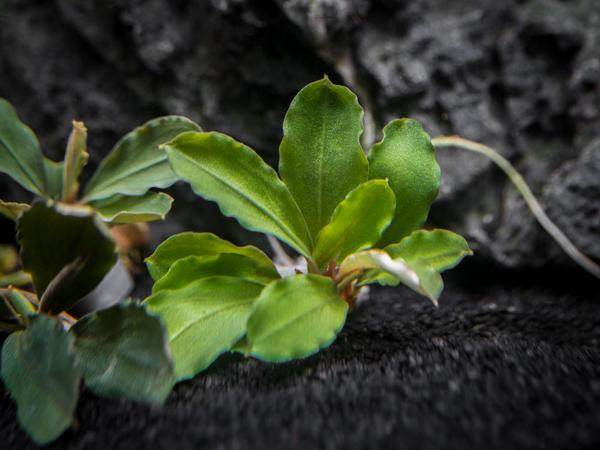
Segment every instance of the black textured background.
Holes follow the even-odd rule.
[[[353,86],[377,131],[390,119],[408,115],[421,121],[432,135],[456,133],[494,146],[520,169],[553,218],[590,256],[600,259],[600,5],[599,0],[168,0],[0,0],[0,95],[14,103],[23,120],[37,132],[48,156],[61,157],[72,117],[84,120],[90,131],[92,169],[123,133],[155,116],[169,113],[182,114],[248,143],[274,165],[284,112],[297,89],[327,73],[333,80]],[[97,398],[85,392],[78,408],[79,423],[50,448],[499,448],[600,448],[600,299],[598,282],[577,269],[539,228],[514,190],[489,162],[473,155],[449,149],[438,152],[443,171],[443,188],[431,214],[432,223],[465,233],[478,255],[451,274],[438,311],[405,289],[373,291],[372,300],[353,313],[341,337],[330,349],[306,361],[277,366],[232,359],[222,361],[207,374],[178,386],[162,409]],[[180,230],[211,230],[238,243],[263,243],[261,238],[220,217],[214,205],[196,199],[185,186],[175,186],[176,207],[166,222],[153,226],[155,243]],[[3,389],[0,400],[0,448],[32,447],[14,420],[14,406]],[[0,199],[21,199],[27,196],[1,177]],[[11,239],[11,223],[0,222],[2,242]]]

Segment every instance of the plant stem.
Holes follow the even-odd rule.
[[[520,193],[534,216],[541,225],[567,254],[580,266],[594,276],[600,279],[600,266],[578,249],[572,242],[554,223],[547,215],[527,184],[523,178],[512,165],[509,161],[493,149],[485,145],[456,136],[441,136],[432,139],[433,145],[437,147],[455,147],[467,150],[481,154],[487,157],[495,163],[508,177]]]
[[[284,265],[290,266],[294,266],[295,264],[293,260],[285,251],[283,247],[279,241],[271,235],[267,235],[267,239],[274,253],[276,258],[280,260]]]

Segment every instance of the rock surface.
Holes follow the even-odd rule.
[[[600,136],[600,3],[595,0],[549,0],[475,1],[306,0],[86,1],[67,0],[41,1],[4,0],[0,12],[0,94],[15,103],[24,120],[38,132],[49,155],[60,156],[72,117],[85,120],[91,132],[92,164],[97,163],[123,133],[151,117],[167,113],[186,114],[207,128],[227,132],[257,149],[270,163],[275,163],[283,116],[291,99],[300,87],[325,73],[355,88],[370,115],[369,134],[397,116],[411,116],[421,120],[432,135],[454,133],[492,145],[516,164],[537,194],[552,192],[544,197],[553,218],[566,227],[570,236],[598,259],[598,244],[588,245],[598,222],[597,198],[588,192],[600,188],[600,176],[587,175],[585,189],[565,192],[557,171],[574,180],[584,168],[575,161],[594,138]],[[483,256],[507,267],[527,267],[567,261],[531,217],[522,200],[486,159],[458,150],[444,149],[439,152],[444,175],[441,197],[432,214],[434,224],[453,227],[466,234]],[[191,225],[197,229],[220,225],[214,209],[188,208],[197,201],[183,188],[179,193],[178,229]],[[235,224],[227,224],[227,231],[238,240],[245,238]],[[573,220],[573,204],[586,211]]]
[[[450,276],[438,310],[406,289],[375,290],[371,299],[352,313],[343,332],[330,348],[304,361],[278,365],[236,359],[220,360],[209,372],[177,386],[164,406],[154,408],[126,401],[107,400],[84,393],[77,409],[78,425],[47,448],[65,450],[88,449],[300,449],[314,448],[333,449],[503,449],[597,448],[600,444],[600,311],[596,286],[580,272],[539,273],[528,280],[500,271],[487,275],[470,271],[472,261]],[[15,406],[0,387],[0,426],[3,448],[28,449],[34,447],[15,422]]]

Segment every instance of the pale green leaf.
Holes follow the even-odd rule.
[[[87,130],[83,122],[72,121],[72,131],[69,138],[65,154],[64,165],[64,173],[62,189],[62,200],[70,203],[76,200],[79,189],[79,178],[83,168],[87,163],[89,156],[87,152]]]
[[[349,306],[339,295],[332,279],[320,276],[303,274],[285,278],[272,283],[265,288],[255,304],[247,326],[248,354],[269,362],[282,362],[309,356],[332,343],[344,324]]]
[[[205,133],[190,132],[181,135],[165,146],[169,159],[174,170],[182,179],[190,183],[195,193],[218,204],[223,214],[229,217],[235,217],[246,229],[270,234],[289,244],[304,255],[309,255],[312,245],[312,240],[299,207],[286,186],[279,178],[274,170],[269,166],[250,148],[223,134],[215,132]]]
[[[71,329],[76,338],[75,348],[86,386],[98,394],[111,397],[126,398],[139,401],[161,402],[166,399],[174,383],[173,367],[167,333],[160,318],[147,312],[144,306],[132,302],[129,302],[91,313],[79,320]]]
[[[432,230],[419,230],[404,238],[399,243],[386,246],[385,250],[393,259],[400,258],[410,262],[415,261],[429,266],[439,272],[453,268],[466,256],[472,254],[467,242],[463,237],[447,230],[437,229]]]
[[[338,277],[343,280],[347,277],[356,277],[358,280],[364,274],[368,274],[368,278],[373,270],[384,272],[393,276],[394,284],[402,283],[417,292],[427,297],[436,305],[440,294],[443,288],[443,282],[441,277],[437,271],[430,267],[417,262],[407,262],[400,258],[396,259],[392,259],[389,254],[382,250],[368,250],[350,255],[342,262],[339,268]]]
[[[170,167],[165,153],[159,146],[171,140],[183,132],[201,130],[198,125],[186,118],[177,116],[167,116],[152,120],[130,132],[119,141],[109,155],[102,162],[86,188],[85,195],[85,201],[97,200],[107,198],[116,194],[131,195],[144,195],[151,187],[166,188],[178,180]]]
[[[73,347],[73,337],[69,335],[58,321],[47,316],[39,315],[32,318],[29,326],[26,330],[13,333],[5,340],[2,352],[2,378],[17,405],[17,416],[21,425],[36,443],[43,444],[50,442],[58,437],[71,425],[78,397],[80,376]]]
[[[427,134],[419,123],[411,119],[400,119],[391,121],[384,129],[384,139],[372,147],[369,153],[369,179],[388,179],[390,186],[396,195],[396,210],[394,219],[385,232],[378,246],[382,247],[388,244],[396,242],[422,225],[427,217],[431,204],[437,195],[440,183],[440,170],[435,157],[435,150]]]
[[[216,276],[201,279],[179,290],[163,290],[149,297],[145,302],[149,309],[159,314],[167,326],[175,367],[176,380],[189,379],[206,368],[221,354],[228,351],[242,338],[246,331],[246,325],[253,303],[265,286],[260,284],[234,277]]]
[[[56,162],[45,157],[43,161],[46,180],[45,192],[44,193],[47,197],[58,201],[62,195],[63,183],[64,165],[64,161]]]
[[[16,221],[21,214],[29,209],[31,205],[27,204],[14,202],[6,202],[0,199],[0,214],[14,221]]]
[[[231,253],[245,256],[254,260],[261,273],[274,278],[278,277],[278,273],[270,259],[260,250],[252,246],[247,246],[239,247],[210,233],[206,233],[184,232],[170,237],[160,244],[152,255],[146,259],[148,270],[152,278],[156,281],[163,277],[177,260],[191,256],[212,256],[224,253]]]
[[[256,282],[265,285],[278,278],[277,272],[273,270],[273,266],[266,267],[254,259],[244,255],[228,253],[206,256],[191,256],[177,260],[170,268],[166,275],[161,278],[154,284],[152,292],[156,293],[162,290],[180,289],[201,278],[216,276],[233,276]]]
[[[335,208],[354,187],[367,180],[368,164],[360,143],[363,126],[363,111],[355,95],[346,87],[334,84],[327,77],[304,87],[293,100],[285,117],[283,126],[284,136],[280,146],[279,173],[300,207],[313,237],[328,223]]]
[[[31,274],[38,295],[42,300],[41,311],[54,314],[68,309],[84,296],[95,288],[116,262],[115,245],[107,228],[93,212],[90,208],[61,205],[48,205],[38,202],[21,215],[17,223],[18,239],[21,246],[21,255],[24,270]]]
[[[395,201],[394,194],[385,180],[373,180],[363,183],[350,192],[334,211],[330,223],[323,228],[318,234],[313,255],[318,265],[322,267],[332,260],[339,262],[349,254],[369,248],[379,240],[382,234],[393,218],[395,209]]]
[[[159,220],[163,220],[170,209],[173,201],[172,197],[164,193],[149,192],[141,196],[133,196],[115,195],[106,199],[90,202],[90,204],[105,222],[114,223],[139,223]]]
[[[43,156],[36,136],[30,128],[21,122],[13,106],[4,99],[0,98],[0,172],[6,173],[26,189],[36,194],[43,195],[45,184],[45,176],[43,164]]]

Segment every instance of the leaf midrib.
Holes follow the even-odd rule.
[[[183,157],[187,160],[225,186],[229,188],[240,196],[244,200],[254,206],[268,217],[279,227],[286,233],[287,237],[299,247],[299,248],[307,250],[306,245],[300,240],[300,246],[299,243],[299,238],[295,236],[295,233],[287,225],[274,215],[267,209],[251,198],[246,196],[238,187],[228,183],[228,181],[222,177],[219,176],[210,170],[201,165],[195,160],[182,151],[175,149],[179,155]]]
[[[33,187],[37,189],[38,193],[43,193],[43,187],[39,186],[37,182],[34,180],[29,172],[15,155],[11,147],[7,144],[5,140],[0,138],[0,144],[5,148],[12,159],[22,171],[33,186]]]

